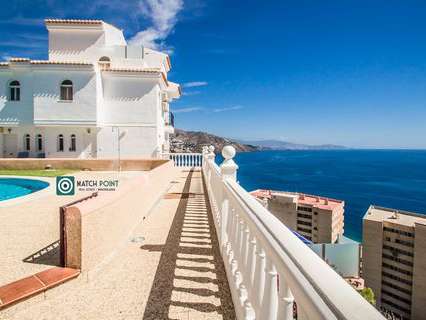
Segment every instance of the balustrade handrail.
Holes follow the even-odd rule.
[[[203,158],[201,153],[188,152],[190,153],[162,153],[162,158],[165,159],[172,160],[174,164],[175,167],[201,167],[202,165]]]
[[[203,166],[203,172],[214,217],[221,250],[237,313],[238,319],[293,319],[292,310],[289,306],[295,298],[298,308],[298,319],[385,319],[382,315],[329,266],[301,241],[284,225],[233,179],[223,175],[223,169],[218,167],[214,161],[214,155],[205,150]],[[255,267],[254,257],[250,257],[250,246],[254,244],[257,251],[264,252],[266,262]],[[269,295],[267,300],[272,299],[269,311],[259,302],[263,297],[257,297],[259,289],[262,295]],[[253,280],[259,275],[251,275],[259,272],[259,266],[264,275],[260,282]],[[282,299],[286,301],[287,307],[283,307]],[[259,282],[263,287],[259,288]]]

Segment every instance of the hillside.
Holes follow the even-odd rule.
[[[216,153],[220,152],[225,145],[233,145],[237,152],[243,152],[256,151],[261,150],[261,148],[248,144],[241,143],[225,138],[204,132],[186,131],[178,129],[175,129],[175,134],[171,138],[171,143],[170,152],[202,152],[202,147],[207,146],[214,145]]]
[[[280,140],[257,140],[251,141],[239,140],[240,143],[243,143],[257,146],[257,147],[268,150],[335,150],[346,149],[346,147],[338,145],[328,144],[318,145],[314,145],[298,144],[284,141]]]

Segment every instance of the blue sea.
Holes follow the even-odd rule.
[[[345,200],[345,236],[357,241],[361,241],[362,235],[362,218],[371,204],[426,214],[426,150],[337,150],[335,151],[268,151],[244,153],[238,153],[234,159],[239,166],[238,179],[241,185],[249,191],[260,188],[299,192],[335,198]]]

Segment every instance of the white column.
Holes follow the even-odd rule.
[[[235,163],[233,159],[236,153],[235,148],[232,146],[225,146],[222,150],[222,156],[224,157],[224,161],[223,162],[220,166],[222,177],[223,180],[231,179],[236,182],[238,165]]]
[[[220,166],[222,181],[224,182],[227,180],[236,180],[236,172],[238,167],[232,159],[235,155],[235,149],[231,146],[225,146],[222,150],[222,155],[225,160]],[[223,246],[228,242],[227,235],[227,225],[229,210],[229,201],[226,194],[224,186],[222,184],[222,207],[220,221],[222,222],[221,225],[220,237],[221,249],[223,249]],[[214,151],[214,146],[210,146],[212,147],[211,151]],[[234,254],[236,253],[235,246],[234,248]],[[214,153],[213,154],[213,160],[214,158]]]
[[[255,306],[257,311],[260,311],[262,306],[264,292],[265,276],[265,252],[258,241],[256,248],[256,265],[254,279],[254,293],[256,297]],[[257,318],[261,319],[260,315],[257,315]]]
[[[277,272],[272,260],[268,257],[266,258],[265,279],[265,288],[263,302],[262,319],[269,320],[274,320],[277,318],[278,302],[278,289],[277,276]]]
[[[294,298],[288,285],[285,278],[281,272],[279,275],[279,296],[278,317],[279,319],[290,320],[294,319],[293,318],[293,308]]]

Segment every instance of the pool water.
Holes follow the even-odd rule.
[[[7,200],[19,197],[30,194],[43,189],[49,186],[49,183],[44,181],[32,179],[10,178],[0,178],[0,201]]]

